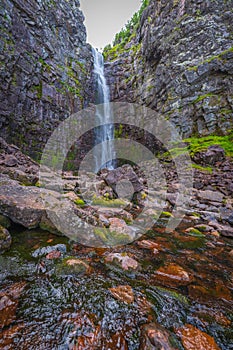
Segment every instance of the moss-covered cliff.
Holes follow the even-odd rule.
[[[137,24],[134,20],[127,28],[127,35],[117,35],[114,47],[108,46],[105,50],[106,72],[111,90],[111,97],[113,101],[125,101],[143,104],[161,113],[176,125],[183,136],[212,134],[213,133],[223,134],[233,127],[233,37],[232,33],[233,11],[233,0],[222,1],[170,0],[150,0],[145,10],[141,13]],[[126,29],[122,33],[126,33]]]
[[[0,134],[10,142],[17,144],[22,150],[39,159],[42,147],[57,124],[71,113],[75,112],[88,105],[92,98],[93,91],[92,80],[92,57],[91,48],[86,42],[86,30],[83,23],[84,19],[83,15],[79,8],[79,0],[68,1],[37,0],[2,0],[0,7],[1,23],[0,28],[1,32],[0,49],[0,130]]]

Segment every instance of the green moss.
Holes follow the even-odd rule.
[[[39,83],[39,85],[34,85],[31,87],[31,91],[33,92],[37,92],[37,98],[40,99],[42,98],[43,94],[43,86],[42,79]]]
[[[213,172],[213,168],[211,167],[203,167],[194,163],[192,163],[192,168],[196,169],[200,171],[207,172],[211,174]]]
[[[94,198],[92,202],[92,205],[107,207],[119,207],[126,206],[127,203],[123,200],[119,199],[114,199],[110,200],[110,199],[103,197],[97,197],[99,198]]]
[[[209,93],[207,94],[201,95],[196,98],[196,99],[191,102],[193,104],[200,102],[204,100],[213,96],[217,96],[211,93]]]
[[[85,206],[85,202],[81,199],[77,199],[73,201],[75,202],[74,203],[78,206]]]
[[[193,228],[187,233],[190,235],[196,237],[204,237],[206,236],[202,234],[204,233],[202,233],[197,229]]]
[[[221,136],[213,135],[202,137],[195,137],[184,139],[183,141],[188,143],[188,149],[192,155],[196,154],[195,153],[207,150],[210,146],[214,145],[218,145],[224,149],[227,156],[233,157],[233,131],[230,131],[227,135]]]
[[[156,291],[157,290],[165,294],[167,294],[171,296],[173,298],[188,306],[189,304],[190,306],[190,303],[187,297],[174,291],[161,287],[157,286],[159,287],[156,287]]]
[[[108,246],[122,245],[130,243],[130,241],[131,241],[129,236],[125,234],[121,234],[115,231],[112,231],[112,233],[109,229],[103,228],[95,228],[94,231],[95,235],[99,238],[100,238],[102,242]]]
[[[212,56],[204,60],[203,60],[197,65],[189,67],[188,70],[193,70],[195,71],[199,68],[197,67],[205,63],[209,63],[213,61],[214,60],[224,60],[224,57],[227,53],[232,52],[233,52],[233,47],[231,47],[226,50],[222,51],[220,54]]]
[[[161,215],[161,216],[169,218],[174,216],[169,212],[167,212],[163,211]]]

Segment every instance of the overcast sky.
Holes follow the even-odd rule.
[[[104,48],[108,44],[112,42],[115,36],[138,9],[140,8],[141,0],[81,0],[81,8],[85,16],[85,23],[87,30],[88,38],[88,42],[93,46],[97,48]]]

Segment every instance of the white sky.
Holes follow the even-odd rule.
[[[80,0],[81,6],[81,10],[83,11],[85,18],[85,25],[87,29],[88,38],[87,39],[90,44],[94,47],[99,48],[104,48],[107,44],[112,43],[115,36],[132,16],[140,7],[141,3],[141,0]]]

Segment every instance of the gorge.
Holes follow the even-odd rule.
[[[105,47],[102,54],[87,43],[83,14],[78,0],[2,0],[0,7],[1,24],[0,61],[0,349],[59,350],[157,350],[230,350],[233,346],[232,313],[233,287],[233,84],[233,0],[143,0],[141,8],[116,36],[113,44]],[[89,125],[86,119],[91,118],[102,125],[84,133],[67,154],[65,163],[61,165],[55,149],[50,158],[42,182],[41,178],[42,158],[44,147],[58,126],[75,114],[79,116],[78,122]],[[93,171],[80,174],[79,167],[88,152],[99,144],[102,152],[94,152]],[[139,163],[119,157],[112,141],[124,146],[127,155],[142,153],[145,161]],[[166,133],[168,124],[180,135],[179,139],[169,139],[170,130]],[[74,134],[79,127],[75,121],[68,126]],[[154,155],[154,159],[147,158],[145,148]],[[159,125],[157,134],[153,133],[153,125]],[[160,143],[165,134],[168,139],[167,143]],[[132,117],[137,119],[134,123],[126,124]],[[143,145],[141,149],[135,147],[135,143]],[[57,218],[64,218],[59,226]]]

